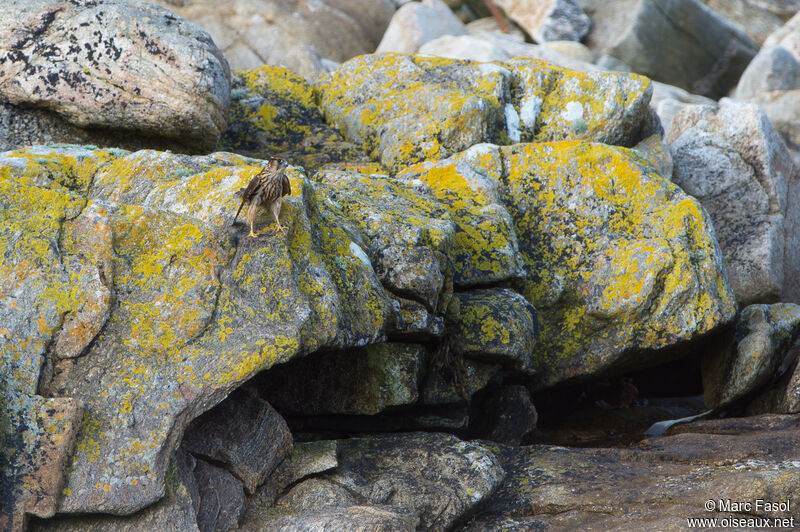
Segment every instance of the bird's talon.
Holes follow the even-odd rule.
[[[257,234],[255,233],[251,230],[248,236],[253,238],[257,237]]]

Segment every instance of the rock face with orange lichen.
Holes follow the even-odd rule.
[[[641,129],[649,127],[648,104],[652,90],[649,79],[633,74],[587,74],[568,71],[535,59],[515,59],[502,63],[480,63],[430,57],[384,54],[357,57],[345,63],[319,86],[322,107],[328,120],[339,128],[346,139],[362,146],[366,152],[394,171],[419,161],[443,159],[482,141],[503,144],[585,138],[607,143],[630,145],[639,140]]]
[[[78,148],[35,148],[3,154],[0,165],[5,202],[0,233],[3,245],[4,353],[30,373],[24,393],[47,396],[81,398],[85,407],[59,509],[63,512],[131,513],[161,498],[169,460],[186,424],[259,371],[303,353],[384,341],[389,320],[397,327],[391,295],[417,303],[430,315],[443,314],[452,290],[452,266],[448,255],[454,228],[447,210],[434,201],[383,176],[343,172],[320,173],[312,182],[300,170],[290,169],[293,195],[285,199],[282,217],[289,230],[285,236],[272,233],[266,212],[256,220],[260,238],[245,238],[240,226],[229,227],[239,202],[233,194],[259,170],[258,161],[224,153],[193,157],[150,151],[132,153]]]
[[[283,149],[321,171],[289,167],[292,194],[284,198],[281,219],[288,232],[279,234],[265,211],[256,218],[257,239],[232,221],[240,200],[233,193],[248,183],[264,161],[221,151],[197,157],[150,150],[132,152],[72,146],[34,147],[0,154],[0,358],[12,370],[3,374],[3,395],[20,405],[0,425],[14,461],[35,448],[51,449],[42,472],[65,462],[64,476],[50,475],[37,505],[26,471],[3,483],[4,500],[18,524],[24,514],[136,514],[144,528],[195,527],[190,516],[215,510],[196,506],[199,495],[191,477],[215,475],[220,485],[240,485],[235,472],[204,462],[187,474],[177,449],[187,425],[256,375],[281,363],[287,365],[250,382],[263,400],[310,417],[333,414],[361,419],[381,416],[387,431],[405,428],[468,430],[467,404],[474,393],[512,373],[534,388],[654,365],[676,355],[669,348],[701,336],[732,319],[736,309],[710,222],[699,204],[662,176],[640,153],[618,145],[634,145],[654,127],[647,105],[651,89],[647,79],[627,74],[577,74],[522,58],[494,65],[385,54],[356,58],[316,88],[275,66],[239,74],[249,95],[233,107],[237,116],[225,137],[231,149],[250,145],[252,156]],[[470,509],[489,495],[502,474],[480,448],[470,450],[490,481],[464,490]],[[36,523],[43,530],[78,530],[107,523],[64,516]],[[430,524],[426,503],[401,497],[391,503],[399,513]],[[344,146],[340,160],[315,157],[312,139]],[[357,489],[380,494],[384,481],[368,473]],[[301,367],[291,386],[257,386]],[[55,419],[37,419],[35,405],[52,404]],[[235,521],[243,503],[238,495],[230,513],[225,521]],[[337,374],[307,385],[318,370]],[[360,154],[353,165],[345,164],[349,153]],[[20,436],[31,445],[23,449],[14,443]],[[251,477],[248,492],[264,478]],[[447,527],[460,517],[447,514]]]

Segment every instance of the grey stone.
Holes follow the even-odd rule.
[[[198,489],[200,501],[200,506],[197,515],[197,525],[201,532],[226,532],[237,527],[240,518],[243,512],[245,497],[243,486],[235,477],[225,470],[211,465],[203,460],[197,460],[197,464],[194,470],[194,474]]]
[[[269,520],[255,522],[251,525],[247,523],[240,528],[243,532],[312,532],[330,530],[344,530],[356,532],[413,532],[418,530],[419,518],[406,511],[392,507],[377,505],[364,505],[319,509],[277,517]]]
[[[794,260],[794,235],[786,229],[798,224],[789,191],[797,186],[790,155],[780,137],[763,112],[754,105],[723,98],[718,106],[687,106],[674,118],[667,141],[671,146],[674,164],[674,181],[687,192],[700,200],[711,216],[722,251],[729,278],[738,302],[743,305],[797,300],[800,290],[798,286],[798,265]]]
[[[483,141],[504,144],[533,141],[538,142],[580,138],[613,144],[631,145],[641,140],[641,127],[649,118],[648,103],[652,90],[648,80],[632,74],[570,72],[530,59],[513,59],[504,63],[471,63],[444,59],[387,54],[358,57],[345,63],[320,86],[322,107],[328,120],[337,126],[348,141],[364,146],[369,155],[393,170],[421,161],[442,159]],[[397,85],[396,79],[403,79],[404,83]]]
[[[463,35],[465,31],[464,25],[441,0],[424,0],[420,2],[410,2],[399,8],[393,16],[389,25],[380,43],[375,51],[377,53],[393,52],[406,53],[416,53],[422,45],[444,35]]]
[[[797,416],[764,416],[759,418],[700,421],[674,426],[680,433],[646,440],[631,448],[570,448],[542,445],[519,447],[497,447],[500,462],[509,473],[496,491],[485,503],[466,529],[471,531],[502,530],[504,526],[516,530],[684,530],[688,518],[723,517],[724,511],[711,512],[704,506],[710,498],[716,506],[722,501],[752,501],[753,508],[757,499],[775,501],[792,500],[800,484],[800,470],[797,465],[795,448],[800,438]],[[786,527],[794,513],[790,502],[789,507],[753,510],[748,516],[786,520]]]
[[[156,1],[207,30],[235,70],[258,68],[264,65],[282,65],[311,80],[331,69],[328,63],[344,61],[354,56],[374,52],[396,9],[391,0],[378,0],[367,2],[352,0],[303,1],[290,3],[279,0],[235,0],[221,3],[210,0],[187,0],[178,4],[166,0]]]
[[[465,516],[494,491],[504,474],[492,453],[477,443],[463,442],[450,435],[426,433],[413,433],[383,437],[340,440],[339,468],[323,477],[343,487],[372,504],[397,506],[409,510],[420,519],[420,528],[426,530],[441,530],[450,528],[457,519]]]
[[[213,148],[226,126],[230,88],[230,75],[226,61],[206,32],[163,8],[126,0],[100,0],[89,3],[41,0],[13,0],[0,16],[0,58],[0,97],[7,103],[19,107],[36,107],[50,109],[77,127],[122,130],[133,136],[140,135],[171,140],[195,150]]]
[[[792,343],[800,334],[800,306],[792,304],[781,303],[773,305],[752,305],[744,309],[737,323],[734,338],[726,345],[706,353],[703,359],[703,386],[706,405],[711,409],[729,404],[761,389],[771,381],[775,380],[793,364],[794,359],[787,359],[787,354],[796,357],[796,350],[788,350]]]
[[[766,2],[755,0],[700,0],[708,7],[746,33],[757,44],[762,45],[767,37],[784,24],[784,19],[773,9],[771,10],[769,4],[776,4],[781,2]],[[795,9],[800,8],[800,4],[795,0],[791,0],[786,4],[795,3]]]
[[[490,440],[509,445],[519,445],[524,437],[535,429],[538,416],[527,389],[521,385],[505,385],[498,388],[491,388],[474,396],[470,406],[469,432],[473,437]]]
[[[497,4],[505,11],[508,16],[522,28],[538,43],[561,40],[580,41],[589,31],[591,22],[575,0],[547,0],[536,2],[528,2],[520,0],[498,0]]]
[[[586,8],[592,22],[592,28],[585,40],[588,46],[597,52],[610,54],[631,66],[635,71],[660,81],[676,85],[692,92],[714,98],[725,96],[735,85],[739,77],[758,50],[758,46],[743,32],[696,0],[614,0],[595,4],[592,9]]]
[[[251,389],[236,391],[214,408],[194,420],[184,435],[182,447],[196,456],[211,459],[216,463],[222,463],[241,481],[248,493],[252,494],[255,490],[284,458],[291,448],[292,436],[283,418],[265,401],[257,397]],[[222,475],[215,472],[195,470],[196,476],[201,474],[218,479]]]

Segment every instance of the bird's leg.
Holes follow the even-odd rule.
[[[286,227],[280,224],[279,217],[280,212],[282,204],[282,198],[277,198],[271,206],[271,210],[276,222],[276,233],[283,233],[287,231]]]
[[[253,227],[257,205],[255,202],[252,202],[248,208],[247,217],[250,226],[250,230],[249,237],[255,237],[258,235],[254,231]]]

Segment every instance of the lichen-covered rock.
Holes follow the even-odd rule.
[[[318,192],[324,194],[332,215],[351,226],[363,236],[362,246],[355,253],[377,273],[384,286],[396,295],[417,301],[433,312],[444,310],[452,292],[453,272],[449,256],[455,229],[449,213],[434,199],[398,183],[387,175],[375,174],[367,176],[359,172],[341,171],[318,172],[314,177]]]
[[[455,225],[455,236],[451,252],[453,258],[454,276],[453,282],[457,286],[484,285],[522,278],[524,274],[512,220],[501,200],[501,183],[492,177],[500,172],[501,160],[498,147],[482,143],[443,161],[419,163],[398,173],[395,178],[413,187],[426,188],[449,210]],[[477,172],[474,167],[491,168],[490,172]]]
[[[122,532],[139,532],[145,530],[159,531],[202,532],[198,527],[193,489],[194,483],[191,471],[177,465],[173,459],[165,476],[164,496],[158,501],[133,515],[122,518],[115,516],[103,515],[65,516],[61,515],[45,520],[36,520],[28,529],[37,532],[107,532],[111,530]]]
[[[536,310],[521,294],[508,289],[481,289],[455,293],[448,314],[448,331],[452,335],[453,349],[464,356],[490,363],[497,363],[528,371],[533,371],[532,355],[539,328]]]
[[[151,137],[169,139],[196,151],[214,147],[227,122],[230,76],[225,59],[204,30],[161,8],[127,0],[100,0],[88,3],[42,0],[13,0],[0,15],[0,98],[14,106],[47,108],[80,128],[111,128]]]
[[[391,406],[409,405],[417,401],[419,394],[419,385],[426,358],[426,350],[422,345],[399,343],[384,343],[354,350],[316,354],[277,368],[258,377],[258,386],[263,396],[283,412],[294,415],[347,414],[375,414]]]
[[[54,146],[0,155],[0,201],[3,207],[0,270],[4,298],[13,298],[3,308],[3,365],[18,369],[22,393],[71,398],[84,402],[86,413],[79,429],[58,511],[68,513],[133,513],[163,497],[167,466],[187,424],[256,373],[303,353],[360,346],[385,340],[390,321],[396,326],[387,286],[425,307],[429,313],[444,312],[450,296],[452,272],[447,253],[454,229],[447,210],[409,188],[381,176],[354,172],[323,176],[313,183],[294,167],[288,171],[294,193],[283,200],[282,220],[289,230],[283,236],[268,232],[258,238],[247,238],[241,225],[230,227],[240,200],[233,193],[246,184],[264,162],[226,153],[195,157],[150,151],[130,152]],[[376,267],[387,252],[404,260],[383,265],[380,277]],[[259,230],[272,221],[264,211],[255,220]],[[67,437],[62,453],[70,453]]]
[[[480,142],[507,144],[514,142],[587,138],[611,144],[633,144],[639,140],[640,130],[647,116],[647,106],[652,90],[649,80],[636,74],[571,72],[533,59],[517,59],[502,63],[476,63],[438,58],[385,54],[358,57],[345,63],[320,85],[322,107],[328,120],[342,132],[346,139],[362,146],[369,155],[394,170],[420,161],[442,159]]]
[[[355,532],[413,532],[418,530],[419,518],[408,512],[398,508],[379,505],[355,505],[346,507],[316,508],[302,512],[290,513],[289,515],[273,514],[267,519],[243,523],[239,530],[243,532],[294,532],[298,530],[345,530]]]
[[[798,188],[800,181],[794,173],[792,159],[783,142],[764,113],[754,105],[722,98],[718,106],[687,106],[675,117],[668,139],[673,154],[675,182],[688,193],[699,199],[708,211],[714,224],[731,285],[740,305],[800,300],[800,270],[797,240],[791,229],[800,225],[800,212],[789,191]]]
[[[658,355],[652,352],[646,359],[634,354],[636,350],[663,348],[701,335],[734,318],[735,303],[723,269],[720,251],[708,218],[700,204],[671,183],[654,173],[651,165],[628,149],[566,140],[558,143],[523,144],[500,148],[502,164],[476,167],[492,176],[503,184],[502,199],[514,221],[520,252],[527,265],[523,293],[539,312],[542,328],[534,350],[533,367],[541,373],[536,378],[542,386],[618,367],[643,367],[657,363]]]
[[[316,103],[316,90],[306,80],[284,68],[276,66],[264,66],[256,69],[237,72],[233,75],[229,124],[219,142],[218,149],[263,159],[277,152],[310,171],[325,165],[337,163],[366,163],[370,161],[360,148],[344,140],[336,130],[325,123],[321,111]]]
[[[735,86],[739,77],[758,50],[758,46],[742,31],[696,0],[612,0],[604,2],[596,2],[587,12],[592,22],[592,28],[586,38],[587,45],[595,51],[613,56],[627,64],[635,71],[657,80],[676,85],[697,94],[717,98],[724,96]]]
[[[794,362],[798,352],[788,349],[800,334],[800,305],[780,303],[773,305],[751,305],[743,310],[737,323],[734,338],[728,345],[706,353],[703,360],[703,388],[706,405],[711,408],[727,405],[763,387],[788,369]],[[787,360],[787,353],[793,357]]]

